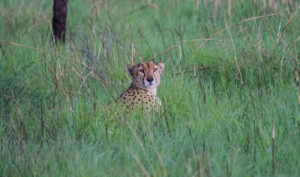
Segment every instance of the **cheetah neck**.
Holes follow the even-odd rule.
[[[142,88],[137,86],[133,84],[131,84],[129,88],[129,89],[142,90],[148,92],[149,92],[155,96],[156,96],[156,94],[157,88]]]

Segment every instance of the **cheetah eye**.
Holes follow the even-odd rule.
[[[154,68],[154,71],[152,72],[156,72],[158,68]]]
[[[144,74],[144,69],[141,69],[138,71]]]

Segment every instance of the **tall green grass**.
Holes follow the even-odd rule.
[[[51,26],[52,5],[50,1],[26,0],[17,1],[5,0],[0,3],[0,45],[0,172],[1,176],[273,176],[300,176],[300,111],[298,101],[298,89],[295,83],[295,73],[299,72],[299,16],[295,9],[290,14],[282,7],[275,11],[264,9],[259,5],[249,1],[245,2],[234,1],[231,5],[231,16],[229,16],[226,2],[222,1],[220,8],[215,11],[213,1],[201,0],[198,8],[195,1],[170,0],[166,1],[152,1],[155,5],[147,5],[147,1],[87,1],[73,0],[68,3],[67,39],[65,44],[52,45]],[[119,96],[130,85],[130,78],[124,68],[129,63],[150,60],[163,61],[166,65],[158,92],[163,104],[159,111],[145,116],[142,112],[114,113],[103,111],[107,104]]]

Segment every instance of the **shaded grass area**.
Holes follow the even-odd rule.
[[[0,3],[1,14],[0,25],[1,46],[0,57],[0,132],[1,136],[0,155],[0,171],[3,176],[199,176],[295,176],[299,176],[300,162],[300,119],[297,88],[295,81],[299,60],[299,16],[296,12],[288,13],[282,8],[274,12],[256,6],[250,2],[232,2],[231,16],[228,15],[227,3],[223,2],[221,8],[216,12],[213,3],[203,0],[198,8],[195,1],[152,1],[155,5],[137,1],[69,1],[67,42],[56,46],[52,45],[50,24],[51,16],[51,4],[45,1],[25,0],[20,3],[9,0]],[[144,116],[142,112],[122,113],[110,113],[102,109],[128,87],[131,78],[124,72],[126,64],[150,59],[164,62],[166,66],[158,92],[163,104],[160,110]],[[272,144],[272,131],[276,133]]]

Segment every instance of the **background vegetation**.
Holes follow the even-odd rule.
[[[124,1],[70,0],[68,5],[67,32],[66,44],[53,45],[51,32],[52,2],[44,0],[1,0],[0,5],[0,123],[0,176],[212,176],[300,176],[300,112],[298,100],[298,89],[295,82],[299,65],[299,43],[300,19],[295,4],[293,11],[288,10],[279,3],[279,9],[264,8],[259,1],[231,1],[222,1],[218,9],[213,2],[208,0]],[[158,94],[164,104],[159,112],[147,116],[140,112],[128,114],[105,112],[102,108],[117,97],[130,83],[130,78],[125,71],[126,64],[148,60],[162,61],[166,64]]]

